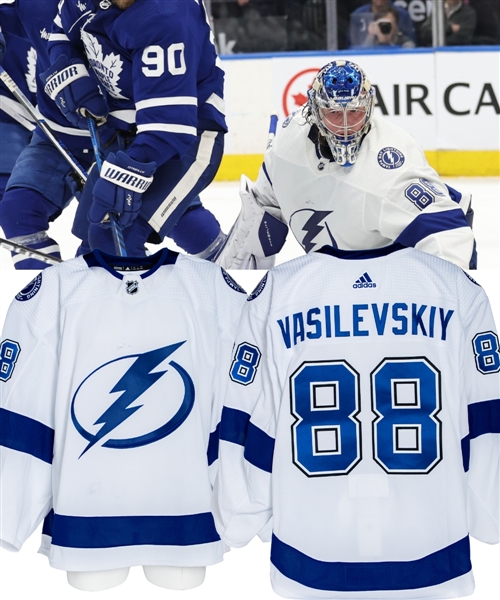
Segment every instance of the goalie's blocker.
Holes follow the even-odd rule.
[[[240,195],[242,206],[238,217],[231,229],[224,245],[214,261],[225,269],[268,269],[274,266],[276,254],[280,251],[285,242],[288,229],[287,225],[278,218],[279,209],[267,206],[263,207],[257,201],[252,190],[252,183],[248,177],[242,174],[240,182]]]

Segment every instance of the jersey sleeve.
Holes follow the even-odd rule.
[[[238,285],[224,269],[220,268],[216,274],[217,280],[216,284],[217,306],[219,329],[218,345],[216,349],[216,359],[217,371],[214,378],[213,391],[213,403],[208,458],[210,478],[213,486],[218,466],[220,429],[223,400],[228,381],[227,374],[227,366],[231,359],[234,342],[242,310],[247,298],[245,290]]]
[[[276,429],[276,417],[273,399],[280,396],[274,393],[275,382],[268,361],[263,359],[268,352],[268,341],[265,315],[256,310],[258,304],[264,304],[270,300],[265,297],[249,301],[244,308],[229,367],[227,391],[225,397],[220,432],[220,459],[214,494],[214,515],[219,533],[226,543],[234,547],[244,546],[267,525],[272,515],[271,486],[271,477]]]
[[[422,151],[418,148],[409,148],[408,164],[412,167],[403,170],[393,183],[379,215],[379,230],[383,236],[407,247],[412,247],[447,260],[468,270],[474,244],[474,235],[465,218],[464,210],[450,196],[448,190],[441,181],[436,173],[428,164]]]
[[[80,32],[79,21],[84,22],[85,17],[90,15],[90,9],[83,14],[71,0],[61,0],[58,5],[58,10],[53,21],[47,47],[51,65],[55,62],[60,55],[66,55],[70,61],[73,59],[78,59],[86,62],[83,44],[80,37]]]
[[[487,297],[482,288],[469,312],[470,316],[465,326],[465,346],[463,372],[463,384],[467,401],[468,433],[462,440],[464,467],[467,474],[468,486],[468,509],[469,531],[478,540],[489,543],[500,543],[500,345],[490,305]]]
[[[20,293],[12,303],[7,315],[2,336],[0,362],[0,441],[1,463],[0,469],[1,533],[0,544],[9,551],[18,551],[50,510],[52,498],[52,464],[54,437],[54,401],[56,384],[57,362],[55,339],[56,333],[50,325],[51,320],[42,291],[36,290],[41,283],[41,274],[27,288],[28,294]],[[33,292],[38,296],[25,299]],[[40,327],[38,322],[46,324]]]

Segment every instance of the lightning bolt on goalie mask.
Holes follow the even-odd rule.
[[[353,62],[339,60],[327,64],[319,71],[308,93],[308,102],[305,109],[305,117],[311,125],[316,125],[321,136],[325,138],[336,162],[340,165],[346,167],[351,166],[355,163],[363,136],[369,131],[375,98],[375,90],[360,67]]]

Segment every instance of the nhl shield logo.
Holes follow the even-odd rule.
[[[137,280],[130,280],[125,282],[126,288],[126,292],[131,295],[134,295],[138,293],[139,289],[139,284]]]

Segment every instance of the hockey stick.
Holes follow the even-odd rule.
[[[127,255],[125,243],[122,229],[116,218],[116,214],[110,212],[108,215],[110,221],[115,251],[118,256],[126,257]],[[90,116],[87,116],[87,121],[95,157],[96,161],[96,165],[100,173],[103,164],[101,146],[96,124],[94,118]]]
[[[267,143],[266,150],[270,148],[272,144],[276,134],[278,122],[278,115],[276,114],[271,114],[269,128],[268,142]]]
[[[14,96],[26,109],[44,133],[50,140],[61,154],[71,166],[80,179],[83,185],[87,181],[87,176],[86,172],[60,141],[54,135],[46,123],[35,108],[14,81],[0,64],[0,79]]]
[[[62,259],[56,257],[45,253],[11,241],[0,237],[0,246],[18,254],[23,254],[30,258],[34,258],[52,265],[62,262]]]

